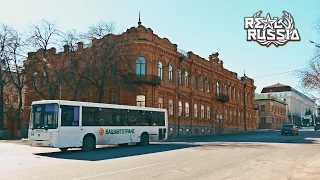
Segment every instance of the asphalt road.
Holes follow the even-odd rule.
[[[245,134],[229,135],[224,136],[181,139],[158,143],[153,143],[149,146],[145,147],[136,146],[122,147],[113,146],[101,147],[94,151],[90,152],[81,152],[78,148],[68,152],[62,153],[58,149],[30,147],[19,143],[0,141],[0,179],[6,180],[10,179],[29,180],[33,179],[46,180],[56,179],[69,180],[96,180],[105,179],[110,180],[114,179],[119,180],[123,179],[142,180],[174,180],[181,179],[185,180],[206,179],[211,180],[226,179],[230,180],[237,179],[253,180],[264,179],[288,179],[293,180],[320,179],[320,131],[315,132],[310,129],[301,129],[299,136],[281,136],[279,132],[257,132]]]

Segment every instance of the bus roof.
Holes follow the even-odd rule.
[[[31,105],[40,104],[56,103],[58,104],[65,105],[84,106],[91,107],[110,108],[129,109],[139,110],[156,111],[166,112],[167,111],[166,109],[158,108],[147,107],[133,106],[126,105],[108,104],[102,103],[84,102],[78,101],[60,100],[41,100],[39,101],[33,101]]]

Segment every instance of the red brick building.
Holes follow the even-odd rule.
[[[212,53],[208,59],[200,57],[192,52],[186,52],[179,50],[177,45],[172,43],[166,38],[161,38],[153,32],[150,28],[146,28],[139,23],[139,27],[132,27],[120,36],[135,36],[136,40],[131,43],[135,51],[135,56],[131,58],[131,63],[135,63],[135,73],[131,78],[132,83],[136,82],[137,90],[134,91],[129,88],[117,86],[113,83],[109,81],[109,89],[105,93],[104,103],[114,103],[119,104],[166,108],[169,115],[169,133],[172,137],[178,134],[183,135],[200,135],[231,132],[247,130],[255,130],[257,125],[255,120],[254,101],[254,94],[255,88],[253,79],[246,77],[239,78],[237,74],[228,70],[223,67],[223,61],[219,59],[219,53]],[[57,53],[55,49],[50,49],[47,59],[57,67],[67,56],[68,51]],[[26,99],[26,107],[29,107],[32,101],[42,99],[32,88],[29,88]],[[85,97],[87,101],[94,101],[95,89],[90,87],[86,87],[87,92],[83,92],[80,99]],[[71,97],[66,90],[66,86],[62,84],[60,97],[63,99],[70,99]],[[91,47],[83,48],[82,43],[78,43],[78,49],[76,53],[79,55]],[[36,54],[41,53],[41,49],[36,53],[30,53],[27,62]],[[40,67],[36,74],[42,74]],[[32,87],[31,82],[28,87]]]
[[[282,125],[286,123],[289,123],[286,116],[286,105],[285,101],[282,100],[275,97],[260,95],[262,94],[256,94],[255,97],[255,104],[258,108],[259,118],[259,123],[258,128],[261,129],[281,129]]]

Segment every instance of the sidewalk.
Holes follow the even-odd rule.
[[[0,143],[12,143],[19,144],[23,144],[27,145],[28,143],[28,139],[24,138],[20,139],[11,139],[1,140],[0,138]]]

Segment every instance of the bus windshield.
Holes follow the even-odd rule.
[[[38,104],[36,105],[32,105],[31,114],[30,124],[30,128],[35,129],[56,129],[58,126],[58,104]]]

